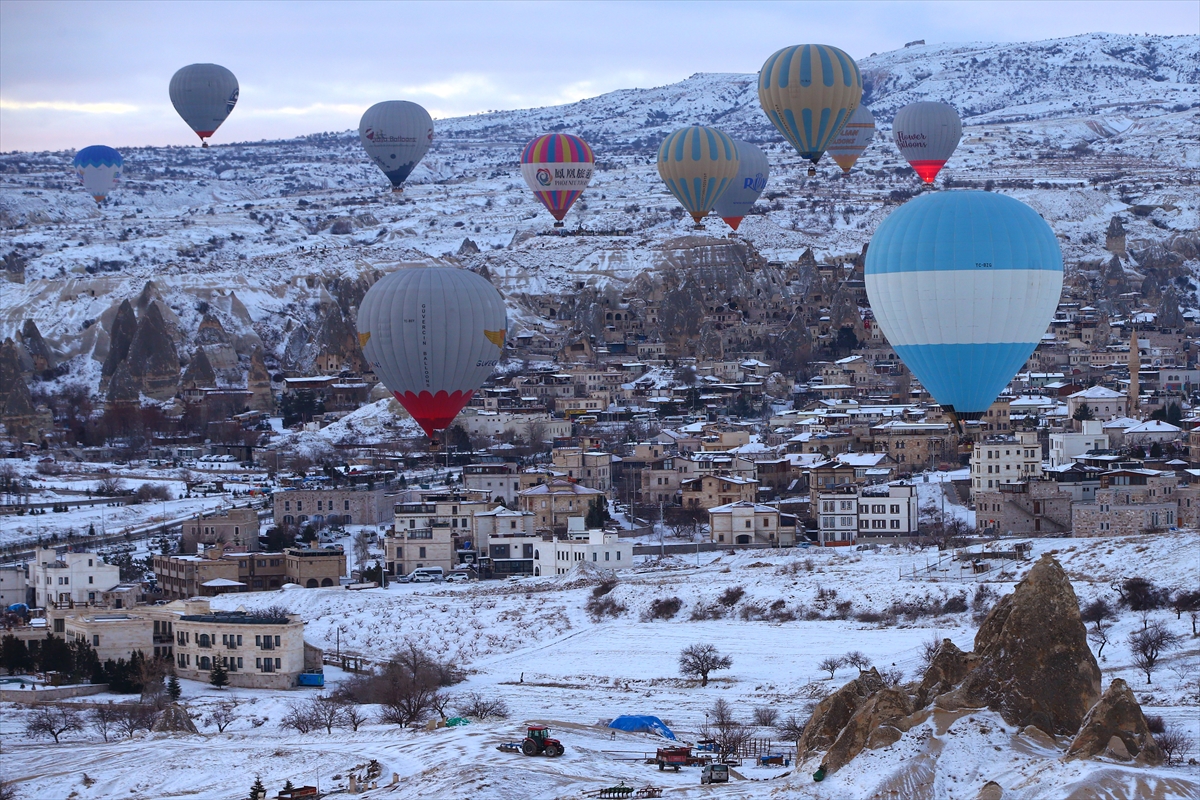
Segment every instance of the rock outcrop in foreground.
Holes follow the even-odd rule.
[[[1004,597],[986,617],[976,636],[974,652],[963,652],[948,639],[939,646],[921,680],[901,686],[886,686],[876,670],[867,671],[818,704],[798,743],[802,752],[826,751],[821,766],[831,775],[865,749],[883,748],[900,740],[906,731],[927,719],[930,705],[945,710],[989,707],[1018,729],[1035,728],[1050,736],[1074,736],[1069,755],[1082,757],[1107,756],[1158,764],[1162,759],[1133,693],[1118,679],[1101,698],[1101,672],[1088,646],[1077,598],[1064,571],[1053,557],[1044,554],[1009,596]]]

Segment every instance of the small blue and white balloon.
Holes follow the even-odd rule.
[[[82,184],[97,203],[101,204],[120,180],[123,164],[123,158],[115,149],[101,145],[92,145],[79,151],[73,161],[73,166]]]

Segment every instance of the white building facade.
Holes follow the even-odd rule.
[[[117,566],[104,563],[99,554],[90,552],[57,554],[54,549],[37,548],[34,555],[34,563],[29,565],[28,586],[34,589],[35,606],[43,608],[57,604],[73,604],[80,605],[99,601],[101,593],[115,587],[120,581],[120,571]]]
[[[971,479],[970,494],[973,500],[976,489],[995,489],[998,485],[1040,478],[1043,474],[1041,446],[1035,433],[1022,431],[1013,436],[989,436],[976,444],[971,455]]]

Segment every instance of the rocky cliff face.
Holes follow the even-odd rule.
[[[1012,594],[1005,597],[990,612],[975,637],[975,651],[980,663],[966,678],[961,687],[963,700],[976,700],[1001,713],[1009,723],[1023,727],[1032,725],[1052,735],[1073,735],[1079,728],[1085,714],[1101,696],[1101,676],[1099,667],[1087,644],[1086,629],[1080,617],[1078,600],[1062,567],[1049,554],[1042,556]]]
[[[129,300],[125,299],[121,303],[113,320],[110,331],[108,352],[102,367],[102,388],[106,387],[108,382],[115,373],[119,364],[125,360],[138,327],[137,317]]]
[[[1069,754],[1084,757],[1103,755],[1138,759],[1144,763],[1158,763],[1162,759],[1135,698],[1122,681],[1116,680],[1101,699],[1099,667],[1087,644],[1076,597],[1064,570],[1050,555],[1044,555],[1009,596],[1004,597],[986,617],[976,635],[974,652],[963,652],[947,638],[936,651],[920,680],[901,686],[886,686],[875,669],[865,672],[817,705],[799,740],[800,752],[825,752],[821,764],[828,775],[842,768],[862,751],[892,745],[931,714],[931,706],[942,714],[986,707],[998,712],[1008,723],[1041,736],[1074,736]]]
[[[167,400],[175,396],[178,390],[180,378],[180,363],[176,349],[157,301],[151,301],[137,324],[137,329],[129,348],[126,360],[131,377],[141,384],[141,390],[147,397],[157,400]]]

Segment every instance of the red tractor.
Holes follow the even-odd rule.
[[[566,751],[560,740],[550,737],[551,731],[547,726],[532,725],[528,727],[527,734],[521,745],[521,752],[527,756],[533,756],[541,754],[551,757],[560,756]]]

